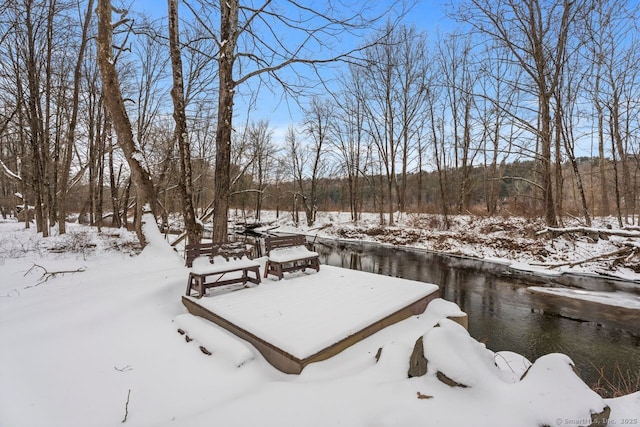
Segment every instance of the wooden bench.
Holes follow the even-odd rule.
[[[319,254],[309,250],[306,246],[306,239],[304,235],[289,235],[285,236],[270,236],[265,238],[265,250],[268,258],[265,267],[264,278],[271,274],[276,275],[279,279],[283,279],[283,273],[310,268],[319,271],[320,266],[319,261]]]
[[[192,288],[198,292],[198,298],[204,296],[207,288],[232,284],[250,282],[256,284],[261,283],[259,268],[259,264],[249,258],[250,253],[245,244],[240,242],[230,243],[202,243],[186,245],[185,252],[186,266],[191,268],[188,279],[186,295],[190,296]],[[207,277],[214,277],[213,281],[207,282]]]

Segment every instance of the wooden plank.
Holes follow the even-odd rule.
[[[190,313],[204,318],[218,325],[253,345],[265,358],[269,363],[282,372],[293,374],[299,374],[304,367],[301,360],[284,351],[265,340],[241,328],[224,318],[203,307],[188,297],[182,296],[182,302]]]
[[[308,364],[328,359],[336,355],[351,346],[389,326],[412,316],[423,313],[430,301],[439,297],[439,291],[435,291],[427,296],[419,299],[347,337],[342,339],[310,356],[302,359],[296,357],[283,350],[265,339],[249,332],[210,310],[200,305],[192,299],[182,296],[182,302],[190,313],[204,318],[213,322],[239,337],[251,343],[265,358],[271,365],[283,372],[291,374],[299,374]]]
[[[241,242],[228,242],[222,243],[213,242],[209,243],[188,244],[185,248],[185,262],[187,267],[191,267],[194,259],[198,258],[200,256],[207,256],[211,258],[217,255],[222,255],[225,259],[236,258],[241,258],[245,256],[249,257],[250,253],[245,244]]]
[[[285,247],[300,246],[306,245],[306,237],[302,235],[296,234],[295,235],[275,236],[269,236],[265,238],[265,249],[268,254],[272,249],[285,248]]]
[[[311,363],[324,360],[334,356],[349,347],[385,328],[408,318],[414,315],[422,314],[425,310],[429,302],[434,299],[439,297],[439,290],[408,305],[394,313],[374,323],[354,334],[341,340],[336,343],[313,355],[308,357],[303,360],[303,367]]]

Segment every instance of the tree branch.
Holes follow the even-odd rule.
[[[131,389],[129,389],[125,406],[125,415],[122,421],[122,423],[125,423],[127,421],[128,415],[128,407],[130,399]]]
[[[50,272],[44,267],[38,264],[34,263],[25,273],[22,277],[26,277],[30,272],[34,270],[34,268],[39,268],[43,270],[43,272],[39,280],[39,282],[34,285],[26,286],[25,289],[33,287],[38,286],[46,282],[51,278],[55,278],[57,275],[64,274],[70,274],[79,272],[83,272],[86,270],[83,266],[75,270],[63,270]]]

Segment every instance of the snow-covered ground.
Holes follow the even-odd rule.
[[[465,329],[445,317],[460,314],[457,305],[440,299],[431,303],[425,313],[390,326],[328,360],[308,365],[300,375],[285,375],[268,364],[255,349],[216,326],[187,314],[179,299],[185,290],[187,271],[182,258],[168,247],[152,227],[146,231],[151,244],[136,256],[133,234],[122,230],[106,230],[101,234],[87,227],[71,224],[67,235],[43,239],[17,222],[0,220],[0,427],[133,425],[138,426],[323,426],[334,425],[357,426],[490,426],[590,425],[591,415],[610,407],[612,424],[640,425],[640,391],[617,399],[602,399],[574,374],[569,357],[559,354],[545,355],[532,363],[512,352],[494,353],[468,335]],[[277,231],[294,231],[356,239],[377,227],[374,222],[356,227],[335,215],[314,226],[326,228],[312,230],[283,222]],[[427,375],[408,378],[409,359],[419,336],[427,363]],[[429,246],[419,239],[409,242],[405,236],[412,233],[430,234],[416,222],[416,228],[398,225],[385,242]],[[509,258],[498,249],[476,255],[527,261],[527,256]],[[487,243],[457,245],[460,252],[475,251]],[[176,330],[180,328],[189,331],[190,343]],[[442,241],[455,245],[455,231]],[[590,254],[579,242],[571,242],[575,249]],[[212,354],[206,356],[198,346],[206,347]],[[487,233],[476,236],[478,240],[491,238]],[[305,280],[301,275],[283,280]]]

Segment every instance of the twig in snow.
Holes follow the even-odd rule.
[[[68,274],[80,272],[84,272],[86,268],[82,267],[75,270],[65,270],[50,272],[44,267],[40,265],[34,263],[32,267],[27,270],[23,276],[24,277],[30,273],[36,267],[41,269],[44,271],[39,279],[40,281],[34,285],[26,286],[25,289],[40,285],[46,282],[51,278],[55,278],[58,274]]]
[[[125,415],[123,421],[122,419],[122,423],[124,423],[127,421],[128,413],[128,405],[129,405],[131,389],[129,389],[127,399],[125,406]]]
[[[127,365],[122,368],[119,368],[114,366],[114,369],[120,372],[124,372],[134,369],[129,365]]]
[[[20,292],[16,289],[15,288],[10,291],[5,294],[7,295],[0,295],[0,297],[11,297],[20,296]]]

